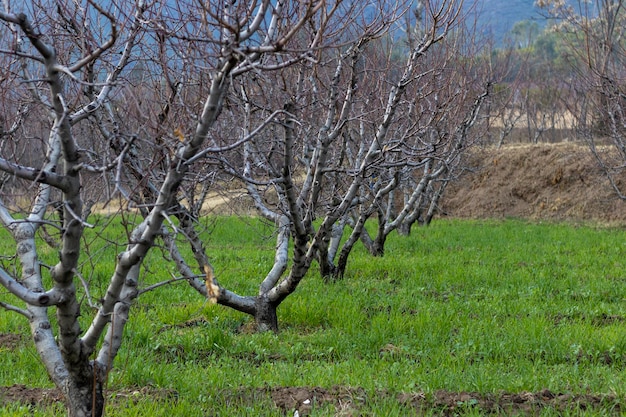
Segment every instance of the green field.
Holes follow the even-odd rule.
[[[326,284],[314,270],[279,308],[280,334],[250,332],[251,318],[223,307],[209,304],[185,284],[172,285],[144,294],[134,307],[122,350],[108,384],[107,416],[293,416],[296,408],[302,415],[325,416],[486,415],[619,415],[626,407],[626,238],[621,229],[561,224],[537,224],[517,220],[495,221],[436,220],[429,228],[415,229],[411,237],[390,236],[385,258],[372,258],[358,245],[342,281]],[[254,219],[219,218],[205,240],[219,280],[226,287],[242,294],[252,294],[272,263],[275,240],[271,229]],[[0,334],[21,334],[14,346],[0,346],[0,386],[52,387],[30,341],[25,320],[13,313],[0,313]],[[0,415],[56,416],[64,412],[62,405],[34,406],[5,402]],[[175,271],[156,249],[146,263],[145,285],[169,278]],[[96,252],[94,292],[104,287],[117,247]],[[90,319],[85,305],[85,324]]]

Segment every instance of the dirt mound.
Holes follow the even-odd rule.
[[[558,221],[568,220],[605,222],[626,224],[626,202],[619,199],[586,146],[572,143],[525,145],[508,146],[500,149],[483,149],[473,154],[470,159],[471,169],[463,175],[459,181],[449,186],[441,206],[445,215],[464,218],[497,218],[514,217],[538,220],[542,219]]]

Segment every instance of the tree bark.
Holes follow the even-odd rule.
[[[254,316],[258,331],[263,332],[272,331],[276,333],[278,332],[277,304],[270,301],[269,297],[264,294],[257,296],[255,302],[256,310]]]
[[[412,227],[412,223],[404,222],[402,222],[398,227],[398,229],[397,230],[400,235],[405,236],[410,236],[411,231]]]
[[[77,379],[73,379],[64,390],[66,398],[66,405],[69,417],[99,417],[103,416],[104,408],[103,379],[99,372],[94,369],[93,376],[81,380]]]
[[[368,232],[364,228],[361,234],[361,240],[364,245],[368,251],[371,255],[376,257],[380,256],[384,256],[384,247],[388,234],[385,229],[386,224],[386,220],[384,216],[384,212],[379,209],[378,212],[378,224],[376,236],[372,239]]]

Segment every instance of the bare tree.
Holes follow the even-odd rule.
[[[569,110],[575,118],[577,131],[580,137],[588,143],[590,149],[609,179],[619,198],[626,199],[625,185],[622,180],[626,159],[626,129],[624,123],[626,119],[626,72],[623,67],[626,62],[626,46],[624,39],[626,32],[626,3],[621,0],[598,0],[579,4],[578,8],[556,1],[542,1],[538,3],[553,16],[561,20],[561,24],[554,28],[568,44],[568,62],[574,70],[572,78],[565,85],[573,91],[574,100],[568,100]]]
[[[50,377],[66,396],[69,416],[101,416],[104,408],[103,386],[119,349],[132,302],[144,289],[139,288],[139,276],[143,259],[159,238],[177,231],[170,217],[181,213],[180,188],[187,181],[198,178],[191,168],[206,153],[229,150],[253,138],[255,130],[235,140],[227,136],[222,142],[214,136],[234,81],[243,74],[282,69],[308,58],[325,43],[330,19],[351,8],[342,2],[307,1],[177,2],[108,2],[39,1],[26,3],[5,0],[0,38],[3,74],[3,121],[0,170],[35,191],[26,204],[27,193],[19,198],[3,191],[0,203],[0,220],[16,241],[15,262],[0,269],[0,282],[8,291],[0,305],[6,310],[22,315],[29,321],[33,340]],[[81,242],[85,229],[96,226],[89,223],[89,183],[99,178],[97,198],[119,197],[130,200],[143,213],[144,220],[130,230],[126,247],[111,263],[112,274],[105,292],[94,298],[80,272],[79,257],[89,256]],[[47,240],[59,247],[59,262],[47,269],[39,260],[39,234],[46,227],[59,230]],[[87,330],[82,330],[78,319],[92,311],[81,307],[83,294],[90,300],[94,312]],[[48,317],[48,309],[57,311],[57,330]],[[260,127],[281,115],[291,114],[281,109],[269,117]],[[297,40],[299,48],[289,48],[290,43]]]
[[[320,50],[308,59],[281,71],[240,77],[234,85],[238,94],[229,96],[229,117],[233,121],[243,117],[245,128],[238,134],[244,147],[205,153],[207,163],[223,167],[225,173],[242,182],[260,215],[276,224],[277,237],[274,264],[260,283],[258,294],[250,296],[237,294],[222,286],[211,267],[206,267],[208,296],[213,301],[253,316],[259,330],[278,330],[277,308],[297,287],[315,260],[319,263],[323,276],[336,274],[338,270],[334,264],[344,228],[351,222],[350,213],[372,202],[367,198],[375,182],[379,200],[395,188],[393,179],[375,180],[377,173],[404,168],[408,172],[426,165],[417,149],[433,149],[449,139],[433,142],[420,137],[430,128],[411,116],[423,113],[435,119],[444,115],[434,109],[449,98],[434,99],[437,89],[410,97],[406,91],[418,91],[421,78],[436,77],[443,92],[446,86],[465,96],[466,85],[445,82],[445,77],[453,78],[451,69],[439,68],[437,59],[426,59],[433,47],[443,40],[458,23],[462,4],[453,0],[426,4],[423,30],[401,53],[407,58],[399,65],[395,56],[380,54],[381,45],[398,41],[387,31],[406,10],[406,5],[396,4],[391,9],[383,1],[375,11],[371,4],[348,16],[361,16],[360,19],[343,19],[351,24],[336,35],[341,47]],[[190,229],[185,236],[195,236],[191,241],[198,265],[209,265],[197,233]],[[354,225],[353,237],[360,238],[362,225]],[[181,259],[180,267],[190,274],[193,269]],[[225,126],[223,135],[237,134]],[[312,35],[304,35],[297,42],[306,42]],[[431,124],[429,134],[435,135],[436,128]],[[439,158],[439,151],[432,150],[431,156]],[[360,220],[363,224],[369,216],[364,213]],[[350,251],[346,249],[343,253],[346,260]],[[398,51],[386,48],[390,54]]]
[[[474,50],[466,50],[467,55],[463,55],[463,48],[469,45],[463,41],[471,38],[460,35],[462,28],[456,28],[453,33],[449,25],[447,37],[438,38],[436,45],[419,44],[413,51],[417,53],[408,57],[404,64],[404,71],[391,91],[387,106],[378,115],[377,132],[386,132],[378,140],[383,143],[377,164],[371,166],[366,176],[368,186],[363,188],[345,223],[353,228],[350,236],[342,246],[335,270],[335,276],[341,276],[344,272],[348,256],[355,242],[360,239],[372,255],[378,256],[383,254],[387,237],[395,230],[407,235],[415,223],[428,224],[436,211],[438,202],[448,183],[458,174],[463,155],[480,135],[470,133],[477,120],[481,106],[490,89],[490,73],[479,71],[472,64],[477,55]],[[363,226],[372,214],[377,217],[377,229],[373,237]],[[396,92],[400,93],[395,104],[391,98]],[[389,113],[395,114],[392,121],[385,119]],[[456,9],[450,8],[445,13],[459,13]],[[425,45],[430,48],[426,54],[421,50]],[[436,21],[438,15],[431,12],[432,20]],[[458,23],[458,14],[453,21]]]
[[[496,69],[500,73],[494,75],[494,80],[501,80],[499,84],[494,85],[492,93],[486,103],[488,117],[489,129],[497,132],[497,139],[495,139],[495,144],[499,149],[510,138],[515,130],[519,129],[519,125],[524,114],[520,91],[526,64],[523,60],[519,60],[517,55],[512,49],[508,48],[507,49],[494,51],[489,58],[488,64],[490,68]],[[511,69],[517,65],[516,73],[512,74]],[[494,140],[492,139],[484,145],[491,145]]]
[[[350,207],[362,183],[363,173],[374,161],[378,146],[373,141],[359,168],[347,170],[344,165],[348,126],[362,110],[358,103],[363,80],[363,53],[371,42],[383,36],[408,8],[401,2],[391,7],[380,1],[376,10],[371,3],[364,5],[353,4],[349,14],[342,10],[343,24],[335,35],[335,48],[326,47],[315,52],[310,58],[279,72],[250,75],[237,81],[237,94],[230,97],[232,108],[231,117],[245,119],[244,128],[239,134],[242,138],[251,137],[241,147],[228,152],[219,151],[206,156],[207,160],[223,167],[225,173],[239,180],[246,189],[260,215],[276,225],[277,238],[274,264],[260,283],[258,295],[249,296],[238,295],[220,285],[211,267],[206,269],[208,294],[213,301],[253,316],[260,331],[278,329],[277,308],[284,299],[293,293],[314,262],[323,251],[335,224]],[[200,242],[194,239],[197,254],[203,253]],[[343,182],[340,188],[333,181],[340,176]],[[259,126],[265,127],[262,132],[257,131]],[[309,37],[305,36],[298,41],[306,41]]]
[[[393,168],[385,170],[387,179],[393,179],[386,185],[393,190],[386,199],[363,199],[366,209],[362,208],[359,214],[359,224],[364,223],[363,215],[369,216],[372,211],[378,216],[377,229],[373,238],[365,228],[360,235],[361,240],[372,255],[377,256],[383,255],[386,239],[395,230],[407,236],[414,224],[429,224],[436,211],[439,200],[449,182],[454,179],[462,170],[463,157],[468,149],[472,147],[478,137],[472,130],[476,124],[484,99],[489,93],[491,84],[486,80],[482,91],[477,91],[465,86],[458,91],[459,97],[447,96],[445,104],[432,107],[438,110],[432,114],[424,115],[428,121],[416,144],[411,147],[409,155],[415,157],[406,164],[401,163],[389,164]],[[439,96],[445,96],[445,91],[439,91]]]

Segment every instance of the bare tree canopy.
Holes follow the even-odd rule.
[[[474,66],[472,39],[464,32],[461,0],[422,1],[417,13],[411,9],[413,1],[340,1],[263,0],[195,2],[33,0],[28,2],[4,0],[0,16],[0,141],[0,220],[15,242],[15,255],[0,266],[0,282],[7,291],[0,306],[27,319],[39,354],[52,380],[65,394],[70,416],[100,416],[104,409],[103,387],[118,352],[133,301],[143,292],[160,287],[139,288],[143,261],[155,244],[165,248],[184,280],[212,301],[254,316],[259,330],[278,330],[277,307],[294,291],[316,261],[324,275],[342,276],[352,246],[360,239],[375,253],[382,254],[386,236],[395,229],[409,230],[414,222],[429,221],[448,180],[453,178],[464,153],[476,137],[473,133],[483,101],[490,90],[490,74]],[[203,204],[213,187],[232,183],[246,190],[258,213],[276,225],[276,249],[272,268],[260,278],[258,294],[242,296],[222,286],[204,248],[199,227]],[[123,248],[116,258],[98,261],[111,263],[105,290],[93,295],[81,265],[94,256],[84,241],[86,228],[103,241],[108,221],[92,221],[91,212],[94,203],[139,212],[140,222],[127,224],[127,235],[113,243]],[[58,262],[48,267],[39,260],[42,244],[58,249]],[[365,221],[378,214],[379,234],[372,239],[364,230]],[[81,328],[79,317],[89,317],[87,329]],[[58,315],[55,325],[48,317],[50,309]],[[81,305],[84,296],[92,309]]]
[[[361,238],[366,239],[363,226],[373,213],[386,213],[383,223],[385,237],[401,225],[417,221],[424,206],[431,217],[447,181],[452,178],[463,153],[473,143],[469,131],[476,121],[481,104],[489,89],[489,74],[473,68],[472,59],[455,55],[471,44],[462,33],[461,4],[456,1],[426,4],[423,18],[416,27],[414,22],[400,39],[388,29],[396,20],[368,20],[357,37],[349,38],[337,48],[325,48],[313,56],[279,72],[267,72],[238,78],[232,95],[228,96],[229,112],[221,120],[231,119],[227,126],[243,126],[243,131],[231,133],[244,145],[224,152],[207,152],[206,159],[245,187],[259,214],[275,224],[277,236],[274,264],[260,282],[258,294],[248,296],[237,294],[222,286],[210,266],[206,268],[208,295],[212,301],[254,316],[260,330],[278,330],[277,307],[295,290],[314,262],[318,262],[323,276],[342,276],[352,246]],[[209,265],[196,232],[189,228],[185,232],[193,246],[199,265]],[[395,211],[394,192],[403,189],[408,197],[400,210]],[[347,227],[353,228],[348,241],[338,247]],[[404,9],[398,9],[393,16],[400,17]],[[384,241],[382,237],[379,244],[381,254]],[[415,178],[424,172],[424,179]]]
[[[546,1],[537,2],[546,10],[550,17],[558,19],[559,23],[552,28],[566,46],[568,55],[567,63],[572,69],[572,74],[566,82],[558,86],[569,91],[573,99],[568,101],[568,110],[575,118],[577,135],[586,142],[610,181],[618,197],[626,200],[626,192],[622,180],[626,158],[626,130],[624,122],[626,118],[626,73],[623,66],[626,61],[626,45],[623,40],[626,33],[626,3],[621,0],[600,0],[571,5],[561,1]]]
[[[256,75],[285,69],[302,61],[315,60],[328,47],[347,43],[401,11],[381,3],[364,6],[345,1],[276,1],[154,2],[38,1],[26,2],[5,0],[0,16],[3,98],[0,167],[3,173],[0,219],[16,241],[15,268],[1,268],[0,281],[16,301],[2,301],[3,308],[23,315],[30,323],[34,342],[51,378],[65,394],[71,416],[101,415],[103,408],[102,386],[120,347],[131,304],[138,294],[138,278],[142,261],[159,236],[167,236],[171,215],[179,215],[181,185],[211,171],[209,166],[195,172],[191,167],[208,154],[224,152],[245,143],[273,120],[290,112],[278,109],[243,136],[239,128],[233,136],[218,123],[236,79],[248,73]],[[144,220],[129,232],[126,249],[118,255],[108,286],[86,331],[81,328],[77,317],[86,313],[77,297],[78,260],[85,250],[81,243],[91,203],[115,198],[127,199],[144,213]],[[59,249],[59,262],[46,270],[38,259],[38,235],[44,225],[57,229],[53,242]],[[57,312],[58,329],[54,332],[47,314],[50,307]]]

